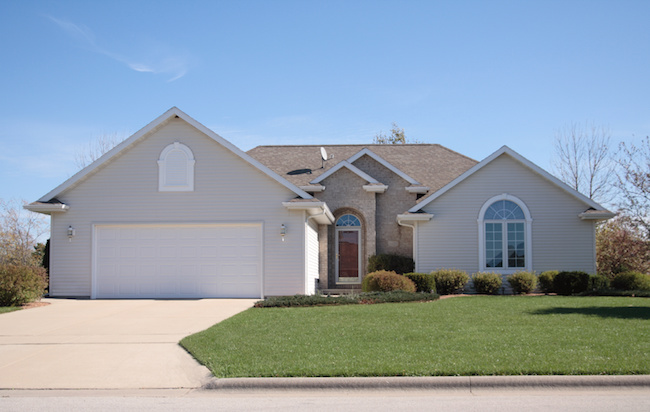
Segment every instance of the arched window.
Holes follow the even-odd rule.
[[[516,197],[505,194],[490,199],[483,205],[479,217],[479,237],[480,265],[481,270],[487,270],[505,273],[509,273],[518,270],[531,270],[531,234],[532,220],[525,204]]]
[[[336,222],[336,279],[337,283],[359,283],[361,279],[361,222],[359,218],[349,213],[338,218]]]
[[[193,154],[189,147],[178,142],[174,142],[163,149],[158,161],[159,169],[159,191],[194,191],[194,166],[195,162]]]

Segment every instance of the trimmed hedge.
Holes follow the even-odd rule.
[[[7,264],[0,265],[0,266],[0,306],[18,306],[40,299],[48,285],[46,271],[43,267]]]
[[[611,287],[618,290],[650,290],[650,275],[648,275],[637,272],[629,271],[631,272],[626,272],[615,275],[611,282]]]
[[[439,295],[432,293],[418,293],[398,291],[392,292],[373,292],[351,295],[333,296],[311,295],[301,295],[270,297],[264,300],[260,300],[253,305],[257,308],[288,307],[301,307],[316,306],[337,305],[360,304],[399,303],[400,302],[420,302],[437,300]]]
[[[478,272],[473,275],[472,279],[474,287],[477,293],[482,294],[498,294],[499,290],[502,285],[502,279],[501,275],[496,273],[490,272]]]
[[[362,282],[362,290],[365,292],[369,292],[378,291],[387,292],[400,290],[408,292],[416,292],[416,287],[414,282],[407,278],[392,271],[375,271],[377,272],[370,273],[366,275]]]
[[[410,273],[413,272],[415,265],[413,260],[411,257],[388,254],[380,254],[371,256],[368,260],[368,272],[370,273],[383,270],[386,271],[392,271],[398,274]]]
[[[547,293],[554,293],[555,291],[554,284],[554,280],[555,276],[560,272],[556,270],[543,271],[538,277],[539,286],[542,292]]]
[[[610,288],[610,282],[609,278],[603,275],[590,275],[589,279],[589,283],[588,290],[593,291],[601,290],[605,290]]]
[[[450,269],[441,269],[430,273],[435,279],[437,293],[444,295],[453,294],[459,292],[468,283],[470,279],[468,274],[462,270]]]
[[[513,289],[516,294],[527,294],[532,292],[535,288],[537,284],[537,276],[530,272],[523,271],[519,271],[507,277],[507,280]]]
[[[416,288],[416,292],[436,293],[436,285],[434,277],[430,274],[422,273],[416,273],[412,272],[410,273],[406,273],[403,275],[409,279],[415,284]]]
[[[554,288],[557,294],[566,296],[586,292],[589,288],[589,274],[579,271],[573,271],[571,272],[560,272],[555,277],[553,283]]]

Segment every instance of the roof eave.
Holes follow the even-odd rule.
[[[69,210],[69,206],[65,204],[61,203],[47,203],[35,202],[30,204],[22,206],[23,208],[32,212],[40,213],[50,215],[53,213],[65,213]]]
[[[289,210],[302,210],[307,212],[310,218],[313,218],[317,223],[322,224],[329,225],[334,223],[334,216],[325,202],[319,201],[297,201],[299,202],[290,201],[288,202],[283,202],[282,205]]]
[[[401,214],[397,215],[397,220],[399,224],[399,222],[408,221],[430,221],[434,216],[433,214],[427,213],[404,213],[406,214]]]
[[[611,212],[606,210],[598,210],[594,211],[590,211],[584,212],[579,214],[578,217],[583,220],[593,220],[597,221],[606,220],[610,219],[616,216],[616,213]]]

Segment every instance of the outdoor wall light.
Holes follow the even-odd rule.
[[[71,242],[72,237],[76,236],[75,235],[75,229],[70,225],[68,228],[67,233],[68,239],[69,237],[69,242]]]
[[[283,242],[285,239],[286,231],[286,227],[283,223],[281,226],[280,233]]]

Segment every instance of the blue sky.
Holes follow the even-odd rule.
[[[92,140],[104,134],[131,135],[174,105],[244,150],[264,144],[310,144],[371,143],[376,133],[389,130],[393,121],[406,130],[406,137],[443,145],[479,160],[505,144],[549,171],[555,131],[572,122],[608,125],[615,139],[633,141],[650,134],[650,1],[331,1],[4,1],[0,22],[1,51],[0,82],[0,198],[38,199],[77,171],[73,156]]]

